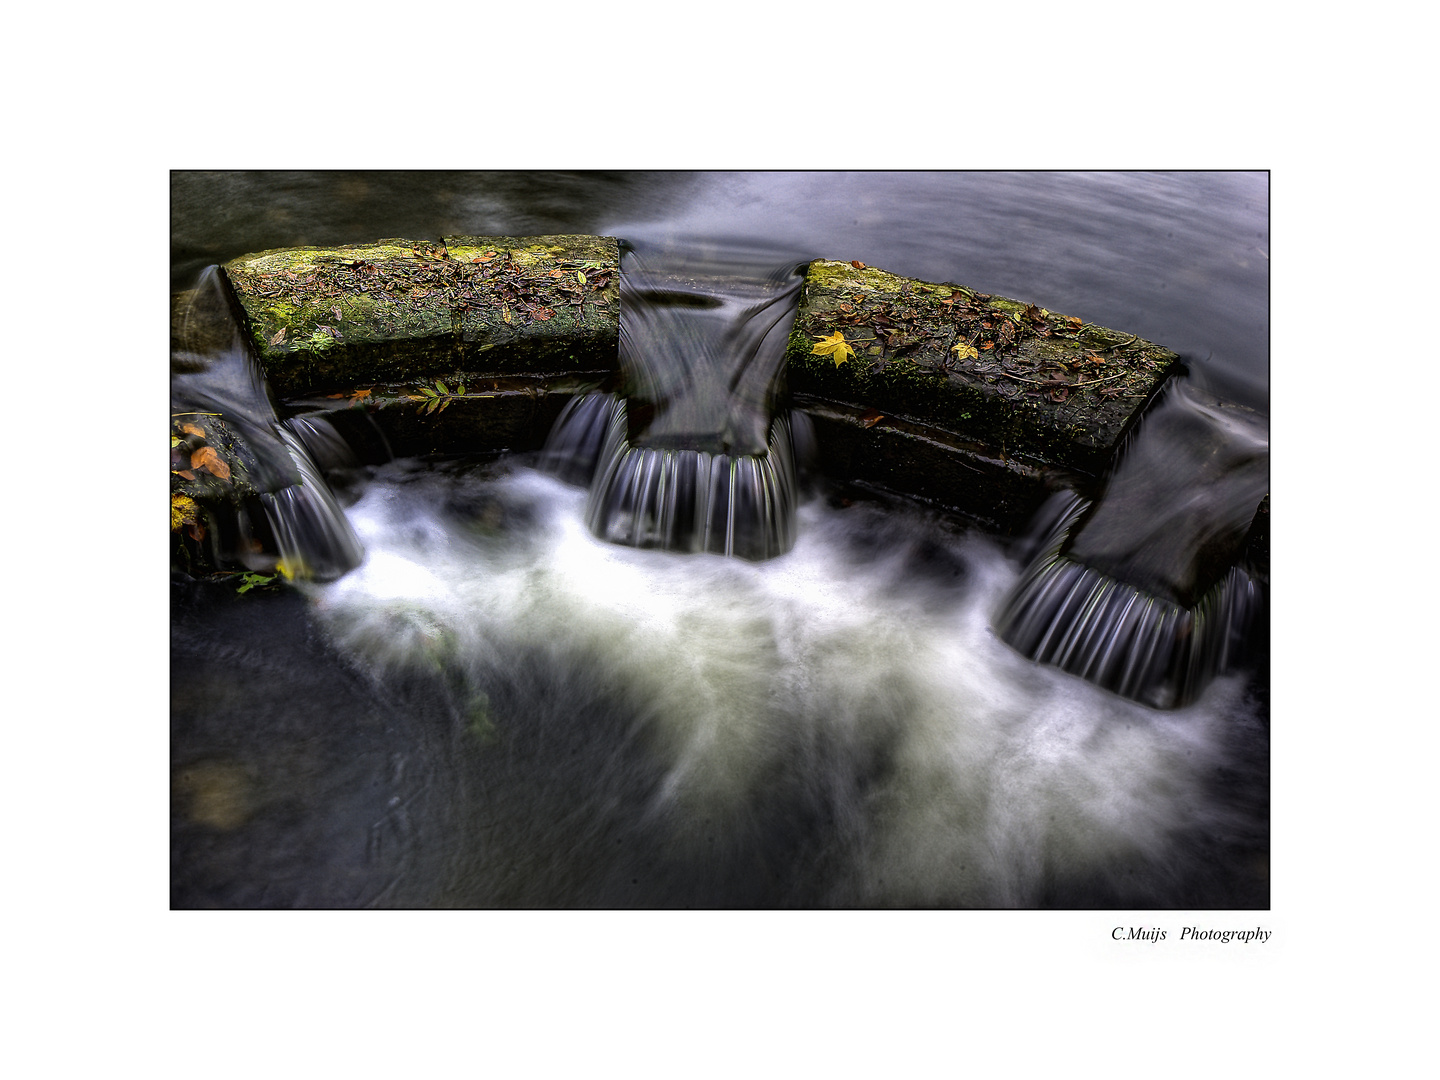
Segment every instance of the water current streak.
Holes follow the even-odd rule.
[[[584,516],[591,531],[603,539],[628,546],[686,552],[706,552],[760,561],[784,553],[793,546],[797,497],[794,447],[789,416],[783,414],[774,418],[765,455],[733,455],[699,450],[656,448],[631,444],[626,401],[615,395],[597,394],[575,400],[558,423],[541,463],[555,476],[590,485]]]
[[[276,555],[288,576],[320,581],[333,580],[361,563],[364,550],[324,477],[323,469],[351,463],[345,441],[329,422],[319,417],[279,421],[265,375],[236,322],[225,285],[213,266],[205,272],[177,316],[171,347],[171,412],[213,416],[227,424],[236,442],[225,450],[234,463],[228,482],[233,486],[208,509],[213,513],[228,513],[236,525],[224,533],[239,533],[235,551],[219,551],[220,562],[238,562],[253,569],[272,569]],[[242,468],[249,499],[258,497],[276,550],[263,555],[256,550],[266,546],[235,489]]]
[[[620,358],[625,381],[624,395],[592,394],[573,401],[557,422],[542,458],[542,468],[567,481],[589,486],[585,520],[597,536],[623,545],[686,552],[710,552],[758,561],[788,552],[794,543],[796,496],[795,444],[789,416],[779,409],[784,349],[803,281],[802,262],[761,269],[750,256],[645,261],[629,252],[622,277]]]

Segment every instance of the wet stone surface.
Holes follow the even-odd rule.
[[[919,282],[856,264],[819,260],[811,264],[787,354],[789,384],[793,391],[927,423],[1013,454],[1032,456],[1056,465],[1096,471],[1108,461],[1123,433],[1179,361],[1175,353],[1133,335],[1089,324],[1024,302],[988,295],[960,285]]]
[[[489,373],[556,372],[615,366],[619,305],[619,249],[615,239],[589,236],[453,237],[431,242],[394,239],[337,248],[292,248],[247,255],[227,263],[223,269],[245,314],[248,330],[271,384],[283,396],[338,386],[362,386],[367,379],[395,381],[468,371]]]

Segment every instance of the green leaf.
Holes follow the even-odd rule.
[[[436,385],[441,392],[448,395],[450,392],[443,381],[437,381]]]
[[[438,396],[434,390],[424,386],[417,387],[421,393],[431,398],[437,398]]]
[[[465,388],[465,384],[462,382],[458,384],[456,393],[461,396],[464,396],[466,392]]]
[[[244,593],[257,586],[268,585],[277,579],[275,575],[264,575],[256,573],[245,573],[242,578],[243,583],[237,589],[237,593]]]

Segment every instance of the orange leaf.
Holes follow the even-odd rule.
[[[195,474],[189,470],[172,470],[177,474],[189,480],[195,480],[196,478]]]
[[[873,427],[877,423],[885,416],[877,411],[872,410],[866,412],[861,418],[862,425],[867,428]]]
[[[356,392],[351,396],[350,401],[356,404],[371,394],[371,389],[364,389]]]
[[[199,449],[192,454],[191,463],[193,469],[206,469],[214,475],[222,479],[228,479],[230,475],[230,470],[227,464],[221,460],[213,447],[206,446]]]
[[[205,432],[194,424],[187,423],[182,426],[182,430],[186,433],[202,437],[205,437]]]

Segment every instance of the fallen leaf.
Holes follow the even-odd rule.
[[[227,464],[219,458],[218,454],[213,447],[205,446],[195,451],[191,457],[191,467],[196,470],[205,469],[221,479],[228,479],[230,475],[230,470]]]
[[[269,339],[269,345],[274,346],[281,344],[285,339],[287,328],[282,327],[278,332]]]
[[[183,524],[199,522],[198,507],[194,500],[182,494],[172,492],[171,499],[171,532],[177,529]]]
[[[828,337],[819,339],[812,349],[812,353],[832,357],[837,367],[854,355],[854,350],[847,344],[842,331],[836,331]]]
[[[548,320],[555,314],[554,310],[546,307],[541,307],[534,310],[532,313],[533,318],[537,320],[544,321]]]
[[[962,341],[953,347],[951,351],[955,351],[960,359],[973,359],[978,357],[978,351],[966,341]]]
[[[205,535],[205,529],[202,523],[196,522],[187,526],[187,532],[192,539],[198,542],[203,540]]]
[[[1079,331],[1084,325],[1082,318],[1072,316],[1067,319],[1067,323],[1071,330]]]
[[[866,269],[866,264],[857,260],[852,260],[850,264],[853,267],[857,269]]]
[[[1099,356],[1092,354],[1087,354],[1083,359],[1088,362],[1097,365],[1102,365],[1106,363],[1105,359]]]
[[[196,436],[205,437],[205,432],[194,424],[187,423],[182,426],[182,431]]]
[[[370,396],[372,389],[364,389],[355,392],[349,399],[352,404],[357,403]]]
[[[175,474],[192,481],[196,479],[195,474],[189,470],[172,470]]]
[[[862,415],[861,420],[862,425],[867,428],[873,427],[880,420],[884,418],[884,414],[871,410]]]

